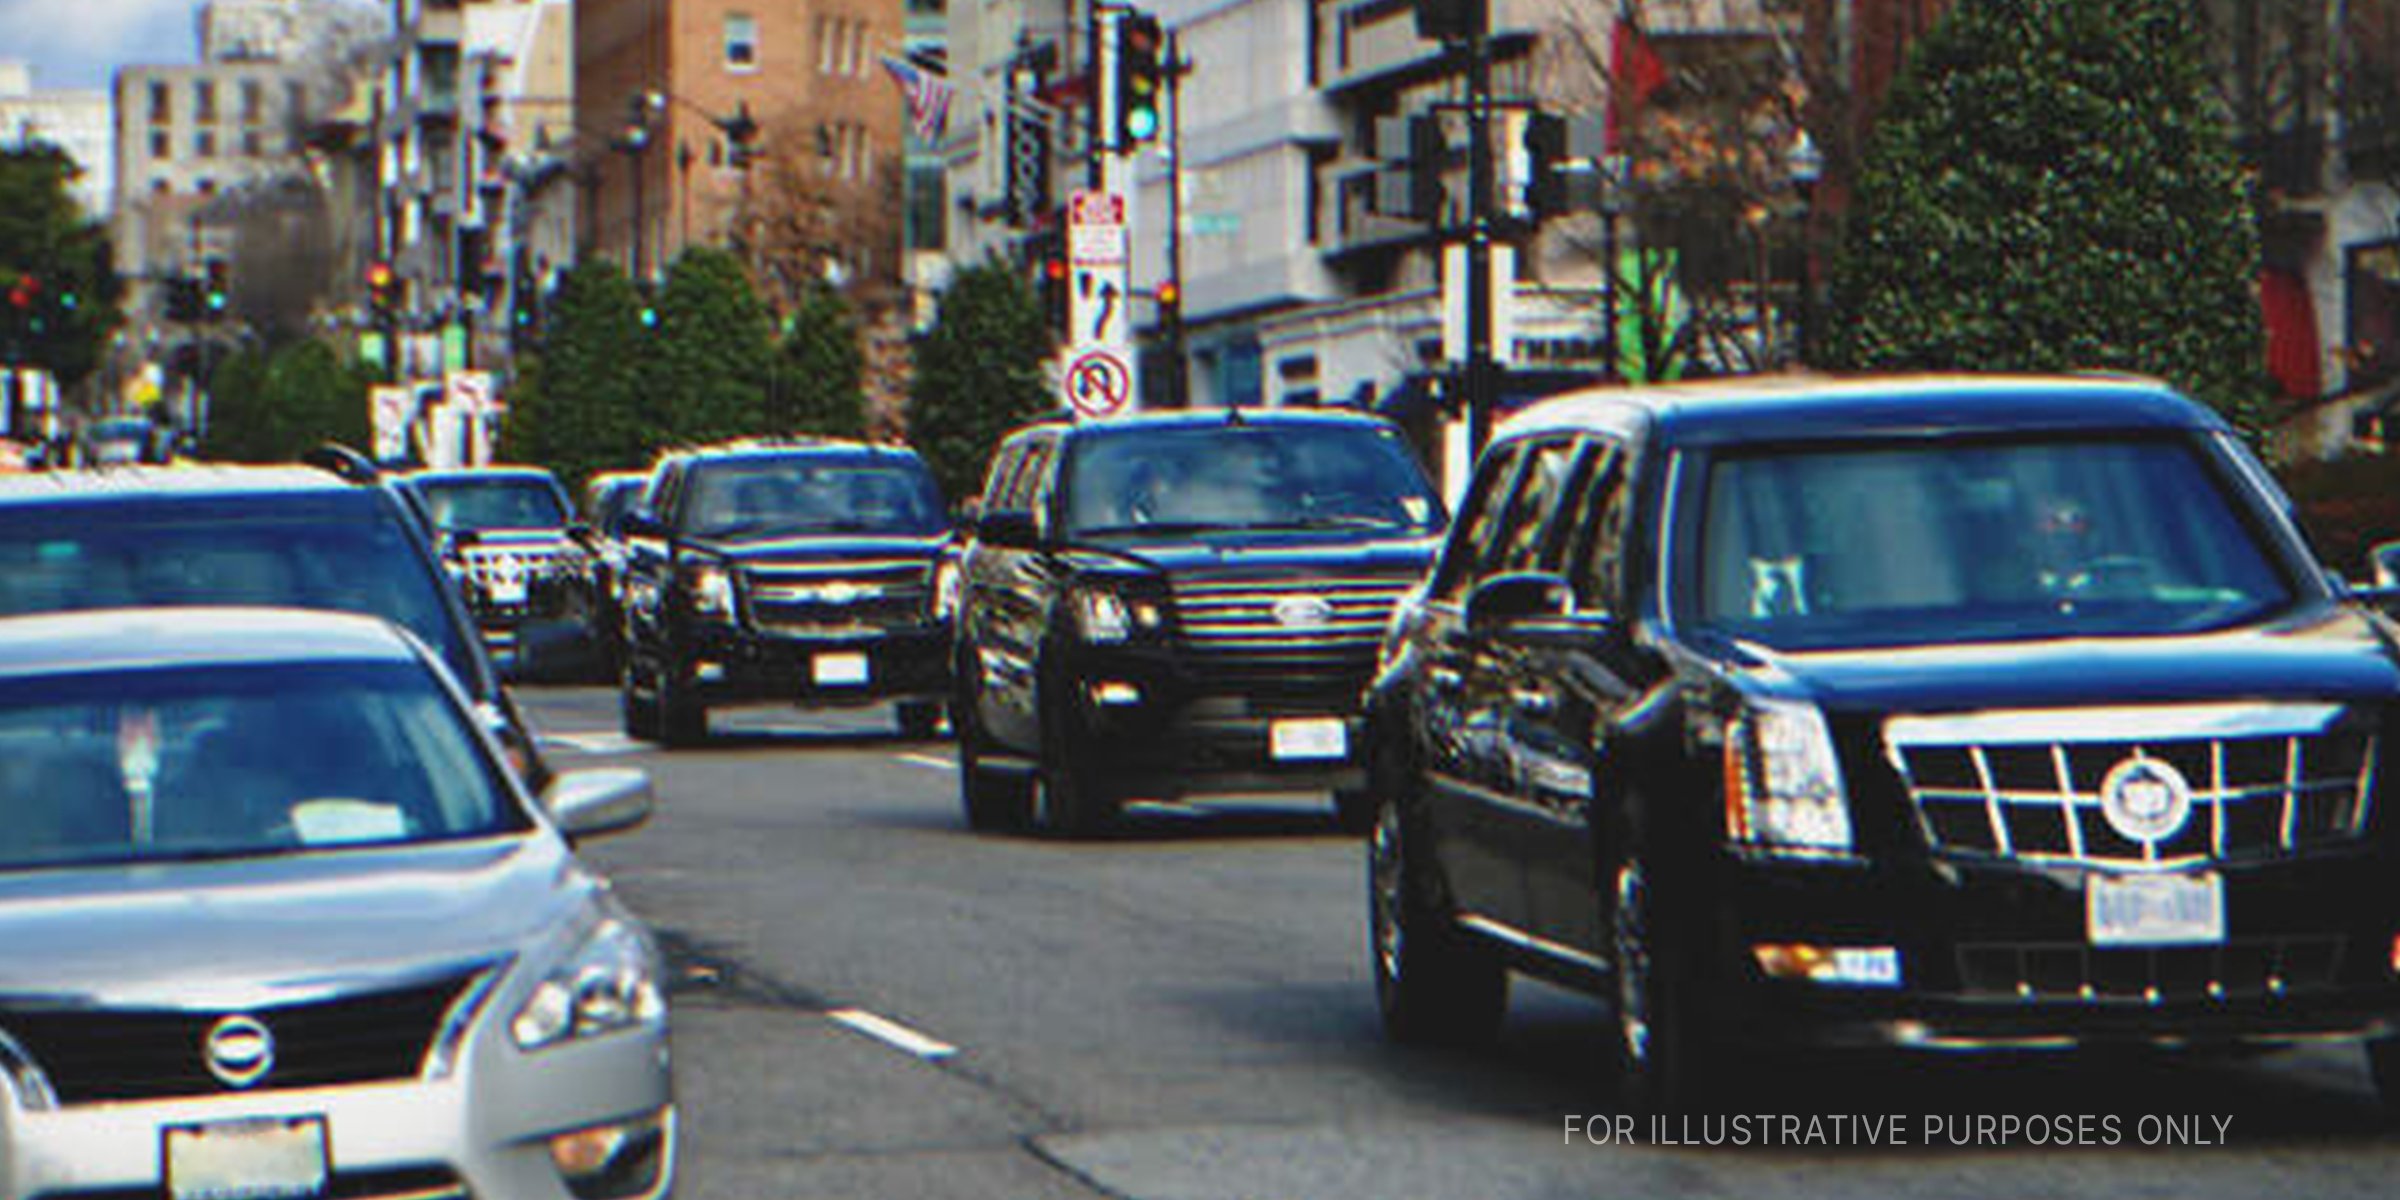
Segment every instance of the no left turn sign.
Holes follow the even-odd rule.
[[[1067,402],[1079,417],[1094,419],[1108,418],[1128,411],[1131,406],[1132,375],[1124,356],[1107,349],[1094,349],[1070,359],[1062,378],[1062,386]]]

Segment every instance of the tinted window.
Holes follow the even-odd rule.
[[[2179,441],[2123,439],[1938,445],[1736,454],[1717,459],[1708,474],[1700,548],[1699,620],[1741,636],[1783,647],[1894,645],[1928,641],[2182,632],[2228,624],[2290,601],[2289,585],[2194,449]]]
[[[1440,527],[1441,508],[1396,431],[1369,425],[1274,423],[1135,428],[1086,436],[1076,443],[1066,494],[1069,530],[1080,535],[1172,530],[1255,529],[1377,529],[1400,533],[1431,533]]]
[[[1544,565],[1542,553],[1553,517],[1572,485],[1578,447],[1572,442],[1555,442],[1532,449],[1504,525],[1496,570],[1506,572],[1534,570]]]
[[[222,513],[161,520],[160,514],[109,514],[97,506],[73,505],[36,512],[15,511],[0,529],[0,615],[84,609],[172,605],[260,605],[340,610],[380,616],[403,626],[440,652],[458,676],[471,684],[481,678],[476,655],[443,599],[435,569],[397,521],[356,505],[341,505],[314,519],[263,519]]]
[[[589,519],[592,525],[604,534],[615,536],[622,518],[631,511],[645,481],[637,477],[608,481],[597,488],[589,507]]]
[[[557,489],[545,480],[521,477],[478,480],[425,481],[416,485],[423,495],[429,518],[442,530],[533,529],[563,527],[567,522],[566,511]]]
[[[697,537],[764,537],[829,533],[864,533],[911,536],[937,534],[947,526],[942,506],[928,472],[914,460],[864,456],[796,455],[709,463],[694,467],[682,518],[683,531]]]
[[[1480,461],[1462,517],[1453,531],[1439,567],[1439,578],[1433,594],[1447,598],[1459,597],[1491,552],[1509,496],[1515,468],[1521,456],[1519,444],[1509,444],[1487,453]]]
[[[463,718],[429,674],[410,663],[119,672],[14,682],[0,702],[0,869],[52,864],[274,854],[366,844],[398,844],[480,836],[529,828],[527,818],[498,779]]]

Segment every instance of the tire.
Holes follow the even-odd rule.
[[[2380,1100],[2385,1124],[2390,1127],[2400,1127],[2400,1036],[2388,1036],[2368,1041],[2364,1047],[2370,1073]]]
[[[1109,830],[1118,814],[1119,798],[1094,773],[1075,761],[1075,747],[1071,740],[1061,739],[1045,752],[1039,779],[1037,822],[1044,832],[1063,839],[1086,839],[1098,837]]]
[[[627,736],[655,742],[660,738],[655,699],[643,699],[637,691],[634,662],[628,657],[619,674],[622,728]]]
[[[938,702],[926,701],[899,702],[895,707],[896,724],[900,738],[915,741],[931,740],[937,735],[942,708]]]
[[[662,663],[657,675],[655,688],[658,741],[669,748],[690,748],[705,742],[708,736],[707,708],[685,694],[685,686],[679,682],[682,665],[671,660]]]
[[[1374,794],[1370,789],[1338,789],[1333,795],[1334,814],[1337,830],[1346,835],[1359,836],[1371,832],[1376,820],[1376,808]]]
[[[1033,781],[1027,777],[994,771],[982,762],[990,747],[973,715],[972,701],[963,696],[953,706],[961,802],[968,828],[978,832],[1012,832],[1024,829],[1032,817]]]
[[[1626,1111],[1642,1115],[1690,1111],[1707,1103],[1718,1081],[1720,1053],[1699,1005],[1690,955],[1675,936],[1671,923],[1659,921],[1652,883],[1642,857],[1637,854],[1620,861],[1611,878],[1612,907],[1609,916],[1615,989],[1613,1011],[1620,1100]]]
[[[1408,1045],[1465,1045],[1487,1040],[1498,1030],[1507,1006],[1508,970],[1495,951],[1475,941],[1456,925],[1438,870],[1425,853],[1423,827],[1406,798],[1382,786],[1365,846],[1370,914],[1370,958],[1379,1013],[1387,1038]]]

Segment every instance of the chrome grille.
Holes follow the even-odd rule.
[[[2370,729],[2342,723],[2338,705],[2228,704],[2121,710],[2027,710],[1944,717],[1895,717],[1885,724],[1886,749],[1909,794],[1928,843],[1938,851],[1995,856],[2042,863],[2125,867],[2270,860],[2311,848],[2354,840],[2364,834],[2371,801],[2378,739]],[[2111,771],[2135,758],[2165,763],[2189,783],[2190,814],[2179,829],[2156,841],[2135,841],[2122,835],[2102,811],[2102,783]]]
[[[1416,576],[1317,577],[1230,575],[1181,575],[1173,583],[1177,622],[1190,655],[1185,665],[1202,688],[1247,697],[1253,712],[1264,715],[1350,710],[1355,707],[1372,671],[1380,638],[1397,603],[1416,582]]]
[[[496,580],[512,579],[521,586],[528,586],[566,573],[573,565],[565,542],[542,542],[526,544],[475,544],[464,548],[461,555],[468,580],[478,590],[488,592]]]
[[[207,1030],[230,1011],[110,1008],[87,1010],[0,1010],[0,1027],[44,1075],[60,1103],[76,1104],[218,1094],[228,1089],[209,1072],[202,1052]],[[414,1078],[422,1072],[444,1019],[473,976],[457,976],[427,984],[316,1001],[241,1010],[267,1027],[274,1040],[274,1066],[251,1089],[263,1091]]]
[[[743,573],[744,594],[754,621],[764,628],[803,633],[830,633],[922,625],[930,613],[932,564],[923,559],[886,559],[749,567]]]

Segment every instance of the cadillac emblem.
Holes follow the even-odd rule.
[[[256,1019],[242,1013],[223,1017],[208,1029],[204,1039],[204,1061],[211,1074],[230,1088],[245,1088],[263,1078],[272,1068],[274,1061],[274,1042],[270,1030]]]
[[[1293,595],[1278,598],[1273,602],[1272,611],[1277,624],[1286,628],[1315,628],[1329,623],[1333,615],[1332,604],[1321,597],[1306,595]]]
[[[2137,755],[2119,762],[2105,777],[2100,788],[2100,803],[2103,815],[2114,830],[2130,841],[2153,846],[2173,838],[2186,825],[2192,810],[2191,789],[2184,777],[2168,762]]]

